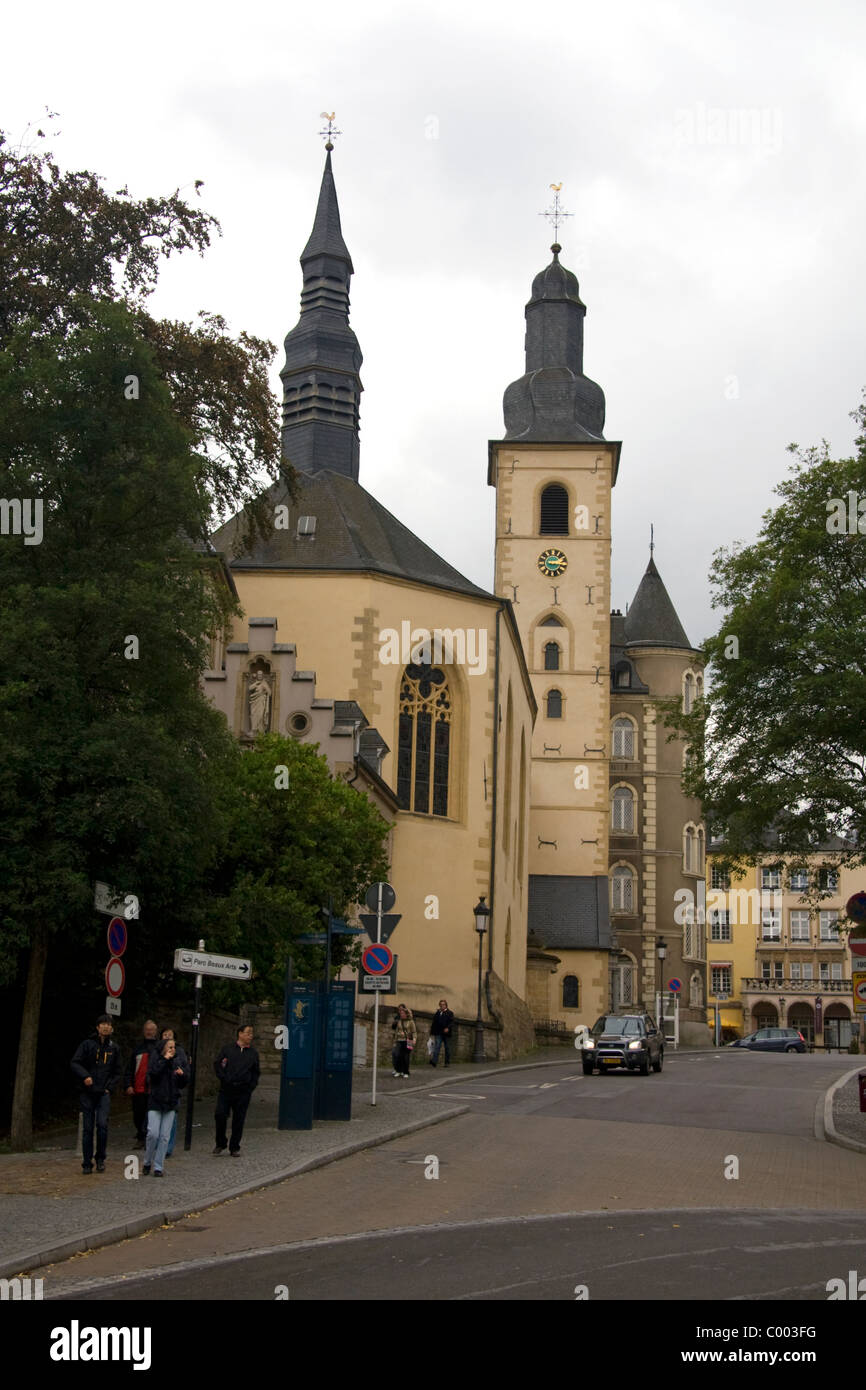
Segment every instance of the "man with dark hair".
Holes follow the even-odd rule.
[[[121,1058],[119,1049],[111,1036],[114,1027],[108,1014],[101,1014],[97,1020],[96,1038],[91,1037],[81,1043],[71,1061],[71,1069],[80,1082],[80,1106],[83,1117],[83,1155],[82,1170],[85,1175],[93,1172],[93,1133],[96,1126],[96,1171],[105,1172],[108,1125],[111,1094],[121,1077]]]
[[[137,1045],[126,1069],[123,1082],[127,1095],[132,1098],[132,1110],[136,1136],[135,1148],[140,1149],[145,1147],[146,1139],[148,1104],[147,1079],[149,1062],[158,1045],[158,1029],[155,1021],[149,1020],[144,1023],[142,1038]]]
[[[258,1051],[252,1046],[254,1032],[252,1025],[238,1026],[236,1042],[223,1047],[214,1063],[214,1071],[220,1082],[220,1089],[215,1110],[216,1140],[214,1155],[225,1153],[227,1122],[230,1112],[232,1117],[230,1152],[232,1157],[239,1157],[245,1118],[253,1091],[258,1084],[260,1071]]]

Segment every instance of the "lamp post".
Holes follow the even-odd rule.
[[[490,910],[483,895],[474,909],[475,929],[478,934],[478,978],[477,1011],[474,1052],[472,1062],[485,1062],[482,1014],[481,975],[483,951],[483,943],[484,935],[487,929]]]
[[[659,989],[657,1013],[661,1016],[663,1009],[662,997],[663,991],[662,987],[664,967],[664,962],[667,952],[667,943],[662,935],[657,939],[656,946],[656,952],[659,964]]]

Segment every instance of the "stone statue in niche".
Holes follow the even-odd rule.
[[[271,698],[271,684],[265,671],[258,669],[250,673],[248,692],[250,733],[254,735],[268,731],[270,724]]]

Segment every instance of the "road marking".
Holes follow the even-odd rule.
[[[567,1081],[571,1080],[582,1079],[581,1074],[573,1074],[562,1078],[563,1081]]]
[[[447,1093],[437,1092],[433,1093],[432,1098],[463,1099],[474,1099],[485,1100],[487,1096],[468,1093],[461,1093],[458,1095]]]
[[[539,1089],[548,1089],[554,1087],[560,1083],[542,1083]]]

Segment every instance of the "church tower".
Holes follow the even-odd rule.
[[[611,490],[616,481],[621,445],[603,438],[605,404],[602,390],[583,371],[583,335],[585,312],[576,276],[560,263],[561,245],[553,243],[551,263],[535,277],[526,311],[526,372],[506,389],[504,400],[505,438],[490,442],[488,482],[496,488],[495,590],[512,601],[539,710],[532,741],[529,859],[529,928],[536,945],[554,953],[559,963],[549,993],[550,1018],[566,1024],[593,1019],[608,1008],[611,940],[608,893],[610,714],[610,618]]]

